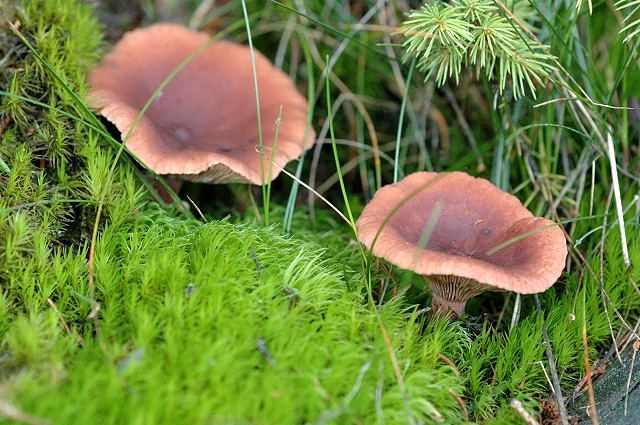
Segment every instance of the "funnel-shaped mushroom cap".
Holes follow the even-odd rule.
[[[126,142],[127,148],[151,169],[160,174],[175,174],[189,180],[215,183],[246,182],[259,184],[272,181],[288,161],[298,157],[312,145],[315,135],[310,128],[305,134],[307,107],[306,101],[286,75],[275,67],[259,52],[255,50],[264,150],[264,182],[261,178],[261,156],[258,152],[259,141],[253,77],[249,47],[225,41],[218,41],[205,48],[168,84],[146,112]],[[188,56],[210,41],[209,34],[191,31],[177,24],[157,24],[148,28],[135,30],[126,34],[90,75],[91,101],[104,117],[116,126],[124,138],[132,127],[140,111],[156,89]],[[282,112],[273,167],[271,161],[278,115],[282,105]]]
[[[380,189],[364,210],[357,223],[358,237],[376,256],[381,257],[398,266],[449,284],[463,283],[464,288],[446,290],[465,293],[452,294],[460,300],[468,298],[486,290],[506,290],[525,294],[543,292],[556,281],[564,268],[567,251],[563,231],[549,219],[535,217],[513,196],[502,191],[484,179],[473,177],[461,172],[445,173],[420,172],[408,176],[400,182]]]

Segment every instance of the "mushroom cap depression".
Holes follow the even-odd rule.
[[[443,173],[419,172],[408,176],[398,183],[380,188],[357,221],[358,239],[376,255],[402,268],[412,270],[421,275],[452,276],[473,280],[489,287],[484,289],[512,291],[525,294],[542,292],[556,282],[565,266],[567,250],[563,232],[555,223],[544,218],[534,217],[516,197],[500,190],[485,179],[473,177],[461,172]],[[433,225],[425,247],[420,247],[419,242],[432,217]],[[375,242],[376,234],[383,227]],[[384,226],[383,222],[390,217]]]
[[[126,142],[127,148],[157,174],[174,174],[191,181],[215,183],[246,182],[256,184],[266,183],[276,177],[287,162],[298,157],[313,144],[315,133],[306,127],[307,103],[289,78],[258,51],[254,50],[259,90],[263,137],[265,182],[261,177],[261,156],[258,152],[259,145],[253,74],[249,47],[226,41],[218,41],[205,48],[165,87],[146,112]],[[140,111],[159,85],[191,54],[210,41],[210,35],[192,31],[179,25],[166,23],[128,32],[90,75],[90,99],[93,106],[126,137]],[[276,122],[282,104],[282,111],[273,168],[270,163],[276,130]]]

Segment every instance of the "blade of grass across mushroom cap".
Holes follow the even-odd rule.
[[[192,181],[215,183],[246,182],[256,184],[266,183],[276,177],[287,162],[298,157],[313,144],[315,133],[309,129],[305,134],[307,103],[290,79],[259,52],[255,52],[257,76],[260,91],[264,157],[258,152],[258,132],[250,52],[248,47],[225,41],[218,41],[207,46],[171,80],[145,113],[126,142],[127,148],[149,167],[159,174],[173,174]],[[90,76],[92,105],[125,136],[133,125],[140,111],[159,85],[189,56],[208,43],[210,37],[207,33],[195,32],[176,24],[162,23],[127,33]],[[282,112],[275,146],[276,121],[282,106]],[[261,160],[267,173],[272,170],[271,174],[261,178]]]
[[[366,207],[357,222],[359,240],[376,255],[404,269],[409,269],[424,276],[433,290],[434,306],[451,310],[460,315],[467,299],[487,290],[498,291],[506,290],[525,294],[543,292],[556,281],[564,268],[567,250],[563,232],[556,224],[547,219],[533,216],[516,197],[502,191],[484,179],[473,177],[461,172],[445,173],[418,172],[408,176],[399,183],[382,187]]]

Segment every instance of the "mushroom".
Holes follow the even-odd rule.
[[[418,172],[406,177],[398,183],[382,187],[363,211],[357,222],[358,238],[375,256],[380,257],[401,268],[412,270],[424,277],[432,292],[432,310],[458,317],[462,315],[467,300],[485,291],[511,291],[523,294],[543,292],[558,279],[565,266],[567,250],[563,231],[552,221],[532,215],[515,196],[502,191],[485,179],[473,177],[463,172],[440,173]]]
[[[93,106],[126,137],[143,107],[159,86],[188,56],[203,48],[164,88],[145,113],[126,140],[126,147],[147,166],[158,174],[176,175],[183,179],[197,182],[265,184],[274,179],[287,162],[298,157],[313,144],[315,133],[306,127],[307,103],[290,79],[259,52],[255,50],[255,63],[259,89],[264,159],[258,151],[259,143],[254,85],[249,47],[225,41],[210,42],[210,36],[202,32],[195,32],[176,24],[163,23],[128,32],[90,75],[90,100]]]

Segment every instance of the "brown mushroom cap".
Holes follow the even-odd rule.
[[[245,182],[256,184],[266,183],[276,177],[287,162],[298,157],[313,144],[315,133],[309,128],[305,134],[307,107],[306,101],[288,77],[259,52],[255,51],[256,70],[259,89],[264,152],[264,183],[261,177],[261,156],[258,152],[259,142],[252,68],[249,47],[226,41],[217,41],[209,46],[194,59],[167,85],[142,118],[126,143],[127,148],[157,174],[173,174],[192,181],[216,183]],[[179,25],[164,23],[128,32],[90,75],[92,105],[126,137],[140,111],[156,89],[187,57],[210,40],[209,34],[192,31]],[[282,113],[273,167],[270,162],[279,112],[282,104]]]
[[[516,197],[500,190],[485,179],[473,177],[461,172],[443,173],[419,172],[408,176],[398,183],[380,188],[357,221],[358,238],[376,256],[381,257],[393,264],[426,276],[436,295],[447,297],[453,302],[461,302],[486,290],[505,290],[526,294],[542,292],[550,287],[559,277],[565,266],[567,251],[564,235],[561,229],[550,220],[533,216]],[[425,247],[419,246],[419,241],[433,213],[435,222]],[[435,290],[455,293],[437,294]]]

